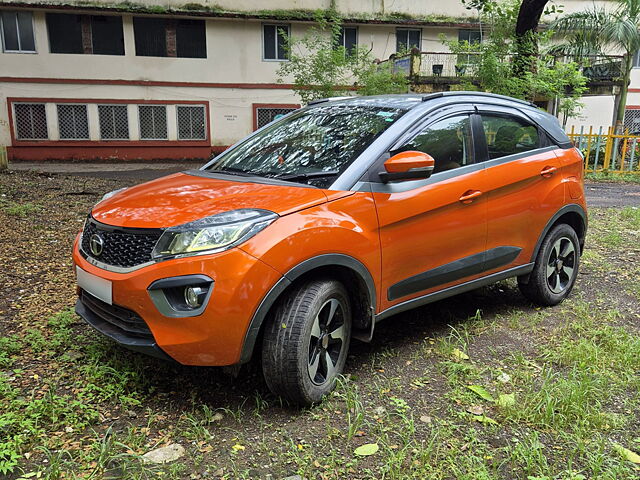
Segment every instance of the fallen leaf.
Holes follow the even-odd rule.
[[[460,350],[456,348],[455,347],[452,351],[452,355],[456,358],[463,360],[469,360],[470,357],[467,354]]]
[[[379,447],[377,443],[373,443],[371,444],[365,444],[355,449],[354,453],[359,456],[369,456],[374,454],[378,452],[379,448]]]
[[[515,395],[516,394],[513,393],[509,394],[500,394],[497,400],[496,399],[496,404],[502,407],[507,407],[511,406],[515,404]]]
[[[493,402],[495,400],[494,399],[490,393],[482,386],[478,385],[467,385],[467,388],[473,392],[481,398],[487,401]]]
[[[420,421],[428,424],[432,422],[432,420],[430,416],[424,415],[420,417]]]
[[[498,422],[491,418],[484,415],[479,415],[481,416],[473,416],[472,418],[476,421],[480,422],[481,423],[488,424],[499,425]]]
[[[615,443],[614,448],[624,459],[636,464],[640,464],[640,455],[620,445],[616,444]]]
[[[484,408],[481,406],[469,406],[471,407],[467,407],[466,411],[474,415],[482,415],[484,412]]]
[[[242,445],[238,444],[236,444],[232,446],[232,450],[236,451],[236,452],[240,451],[244,451],[246,447]]]

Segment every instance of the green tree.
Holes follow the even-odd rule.
[[[517,33],[517,25],[522,9],[522,3],[517,0],[505,0],[503,1],[482,1],[481,13],[490,33],[480,44],[470,44],[464,41],[450,41],[443,37],[444,43],[463,60],[470,63],[473,71],[472,80],[462,88],[473,88],[529,100],[547,99],[557,101],[558,109],[567,115],[575,115],[581,104],[579,99],[585,91],[586,80],[576,63],[558,63],[554,57],[550,55],[537,53],[539,48],[544,52],[544,46],[550,43],[552,32],[540,33],[532,29],[525,33],[531,41],[535,42],[535,56],[529,51],[525,60],[517,60],[522,54],[522,33]]]
[[[616,0],[617,5],[614,9],[601,7],[595,5],[583,11],[567,14],[557,19],[551,27],[556,33],[564,36],[565,40],[553,49],[576,58],[589,54],[604,54],[613,50],[623,52],[622,73],[622,79],[623,83],[616,113],[616,122],[623,122],[633,61],[633,56],[640,48],[640,0]]]
[[[306,34],[299,38],[287,38],[286,43],[288,61],[282,63],[278,71],[278,82],[283,83],[292,79],[294,90],[304,103],[321,98],[351,95],[357,92],[364,95],[371,95],[391,93],[406,93],[408,89],[408,79],[404,74],[394,71],[392,62],[376,63],[369,49],[359,46],[348,52],[340,43],[341,33],[341,18],[334,12],[319,12],[316,16],[316,26],[310,28]]]

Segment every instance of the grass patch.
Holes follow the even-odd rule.
[[[624,173],[602,172],[593,172],[584,174],[587,181],[597,182],[618,183],[640,183],[640,173]]]

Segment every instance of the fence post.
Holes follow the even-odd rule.
[[[613,135],[614,127],[609,127],[607,137],[607,141],[605,149],[605,157],[603,161],[603,169],[608,170],[610,165],[611,159],[611,155],[613,148]]]
[[[7,151],[6,147],[2,146],[0,146],[0,171],[4,171],[8,169],[8,158]]]

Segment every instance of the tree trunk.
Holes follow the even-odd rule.
[[[617,109],[616,116],[616,125],[620,125],[623,124],[625,115],[628,92],[630,81],[631,74],[633,63],[633,58],[631,54],[627,53],[625,56],[623,65],[624,65],[623,85],[621,87],[620,97]]]
[[[522,0],[517,20],[515,32],[516,40],[516,54],[513,64],[513,71],[516,76],[521,76],[530,71],[535,73],[536,69],[536,58],[538,54],[538,44],[535,34],[545,7],[549,0]]]

